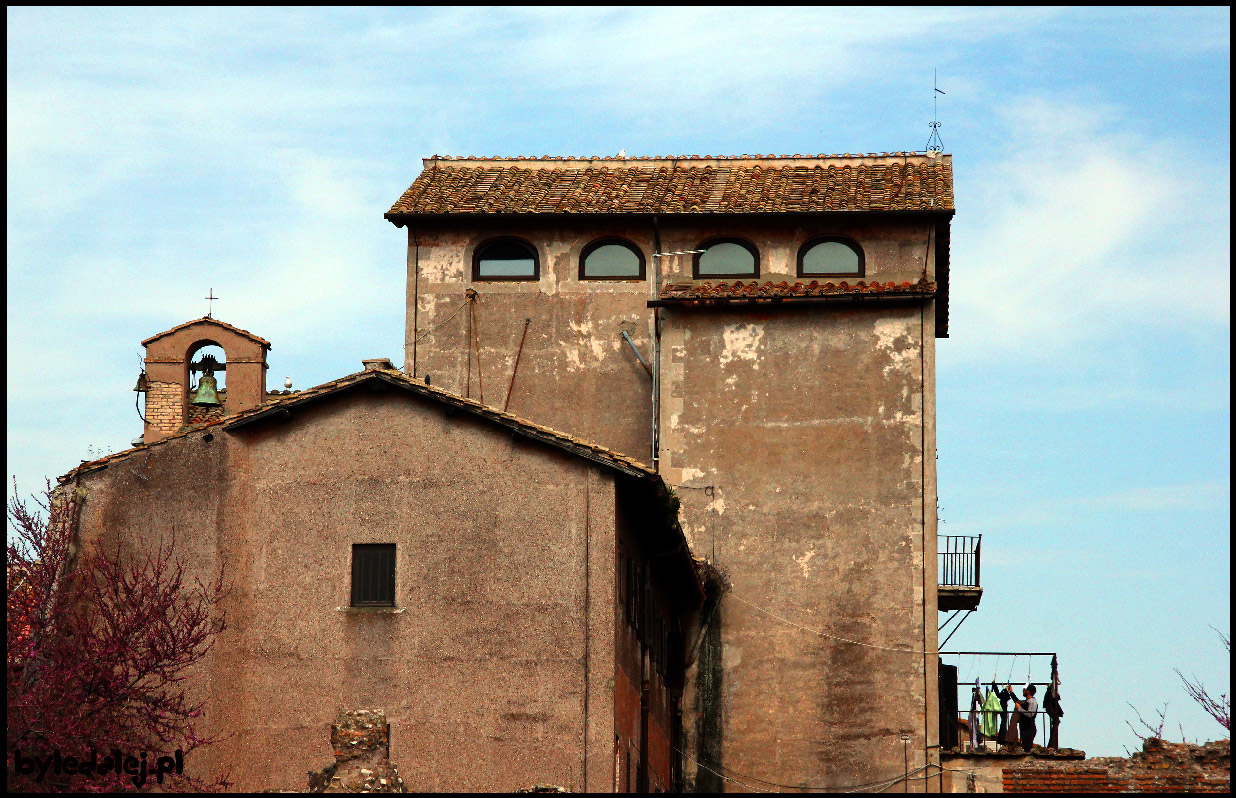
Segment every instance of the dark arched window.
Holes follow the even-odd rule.
[[[539,262],[535,248],[523,240],[512,238],[493,239],[479,246],[474,254],[473,271],[473,280],[539,280]]]
[[[708,241],[697,248],[705,251],[694,256],[693,276],[697,278],[708,277],[759,277],[759,261],[758,252],[754,245],[744,240],[735,238],[724,238]]]
[[[865,259],[861,248],[854,242],[846,238],[832,236],[812,239],[802,246],[798,255],[798,276],[865,276]]]
[[[645,278],[645,259],[640,249],[630,242],[620,238],[608,238],[593,242],[584,248],[580,257],[579,276],[581,280],[641,280]]]

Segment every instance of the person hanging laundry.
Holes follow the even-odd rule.
[[[986,693],[982,706],[982,717],[980,727],[982,733],[986,738],[998,739],[1001,712],[1003,708],[993,685]]]
[[[1061,719],[1064,713],[1059,702],[1059,686],[1060,682],[1058,673],[1056,656],[1052,655],[1051,684],[1045,693],[1043,708],[1049,719],[1049,738],[1047,747],[1054,750],[1059,748],[1058,741],[1058,735]]]
[[[980,732],[980,722],[979,709],[981,701],[981,686],[978,678],[976,677],[972,693],[970,708],[968,719],[970,746],[971,750],[975,750],[979,748],[980,744],[979,736]]]
[[[1038,709],[1038,703],[1035,698],[1036,688],[1033,684],[1027,684],[1023,690],[1024,701],[1013,700],[1016,710],[1013,715],[1018,719],[1018,729],[1022,747],[1025,752],[1030,752],[1033,745],[1033,740],[1037,732],[1037,726],[1035,720]],[[1011,685],[1006,688],[1011,692]]]

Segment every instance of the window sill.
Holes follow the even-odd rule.
[[[399,614],[406,611],[406,607],[376,606],[341,606],[334,609],[338,612],[364,614]]]

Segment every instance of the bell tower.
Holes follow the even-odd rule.
[[[144,441],[150,443],[176,433],[185,427],[207,422],[260,405],[265,397],[266,352],[270,349],[269,341],[208,316],[182,324],[142,341],[146,351],[145,369],[138,382],[137,391],[146,393]],[[208,347],[218,347],[224,351],[223,359],[202,352]],[[217,374],[226,372],[227,390],[218,388]]]

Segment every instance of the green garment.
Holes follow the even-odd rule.
[[[997,694],[988,688],[982,707],[980,730],[984,736],[993,737],[997,735],[999,727],[999,719],[1002,708]]]

